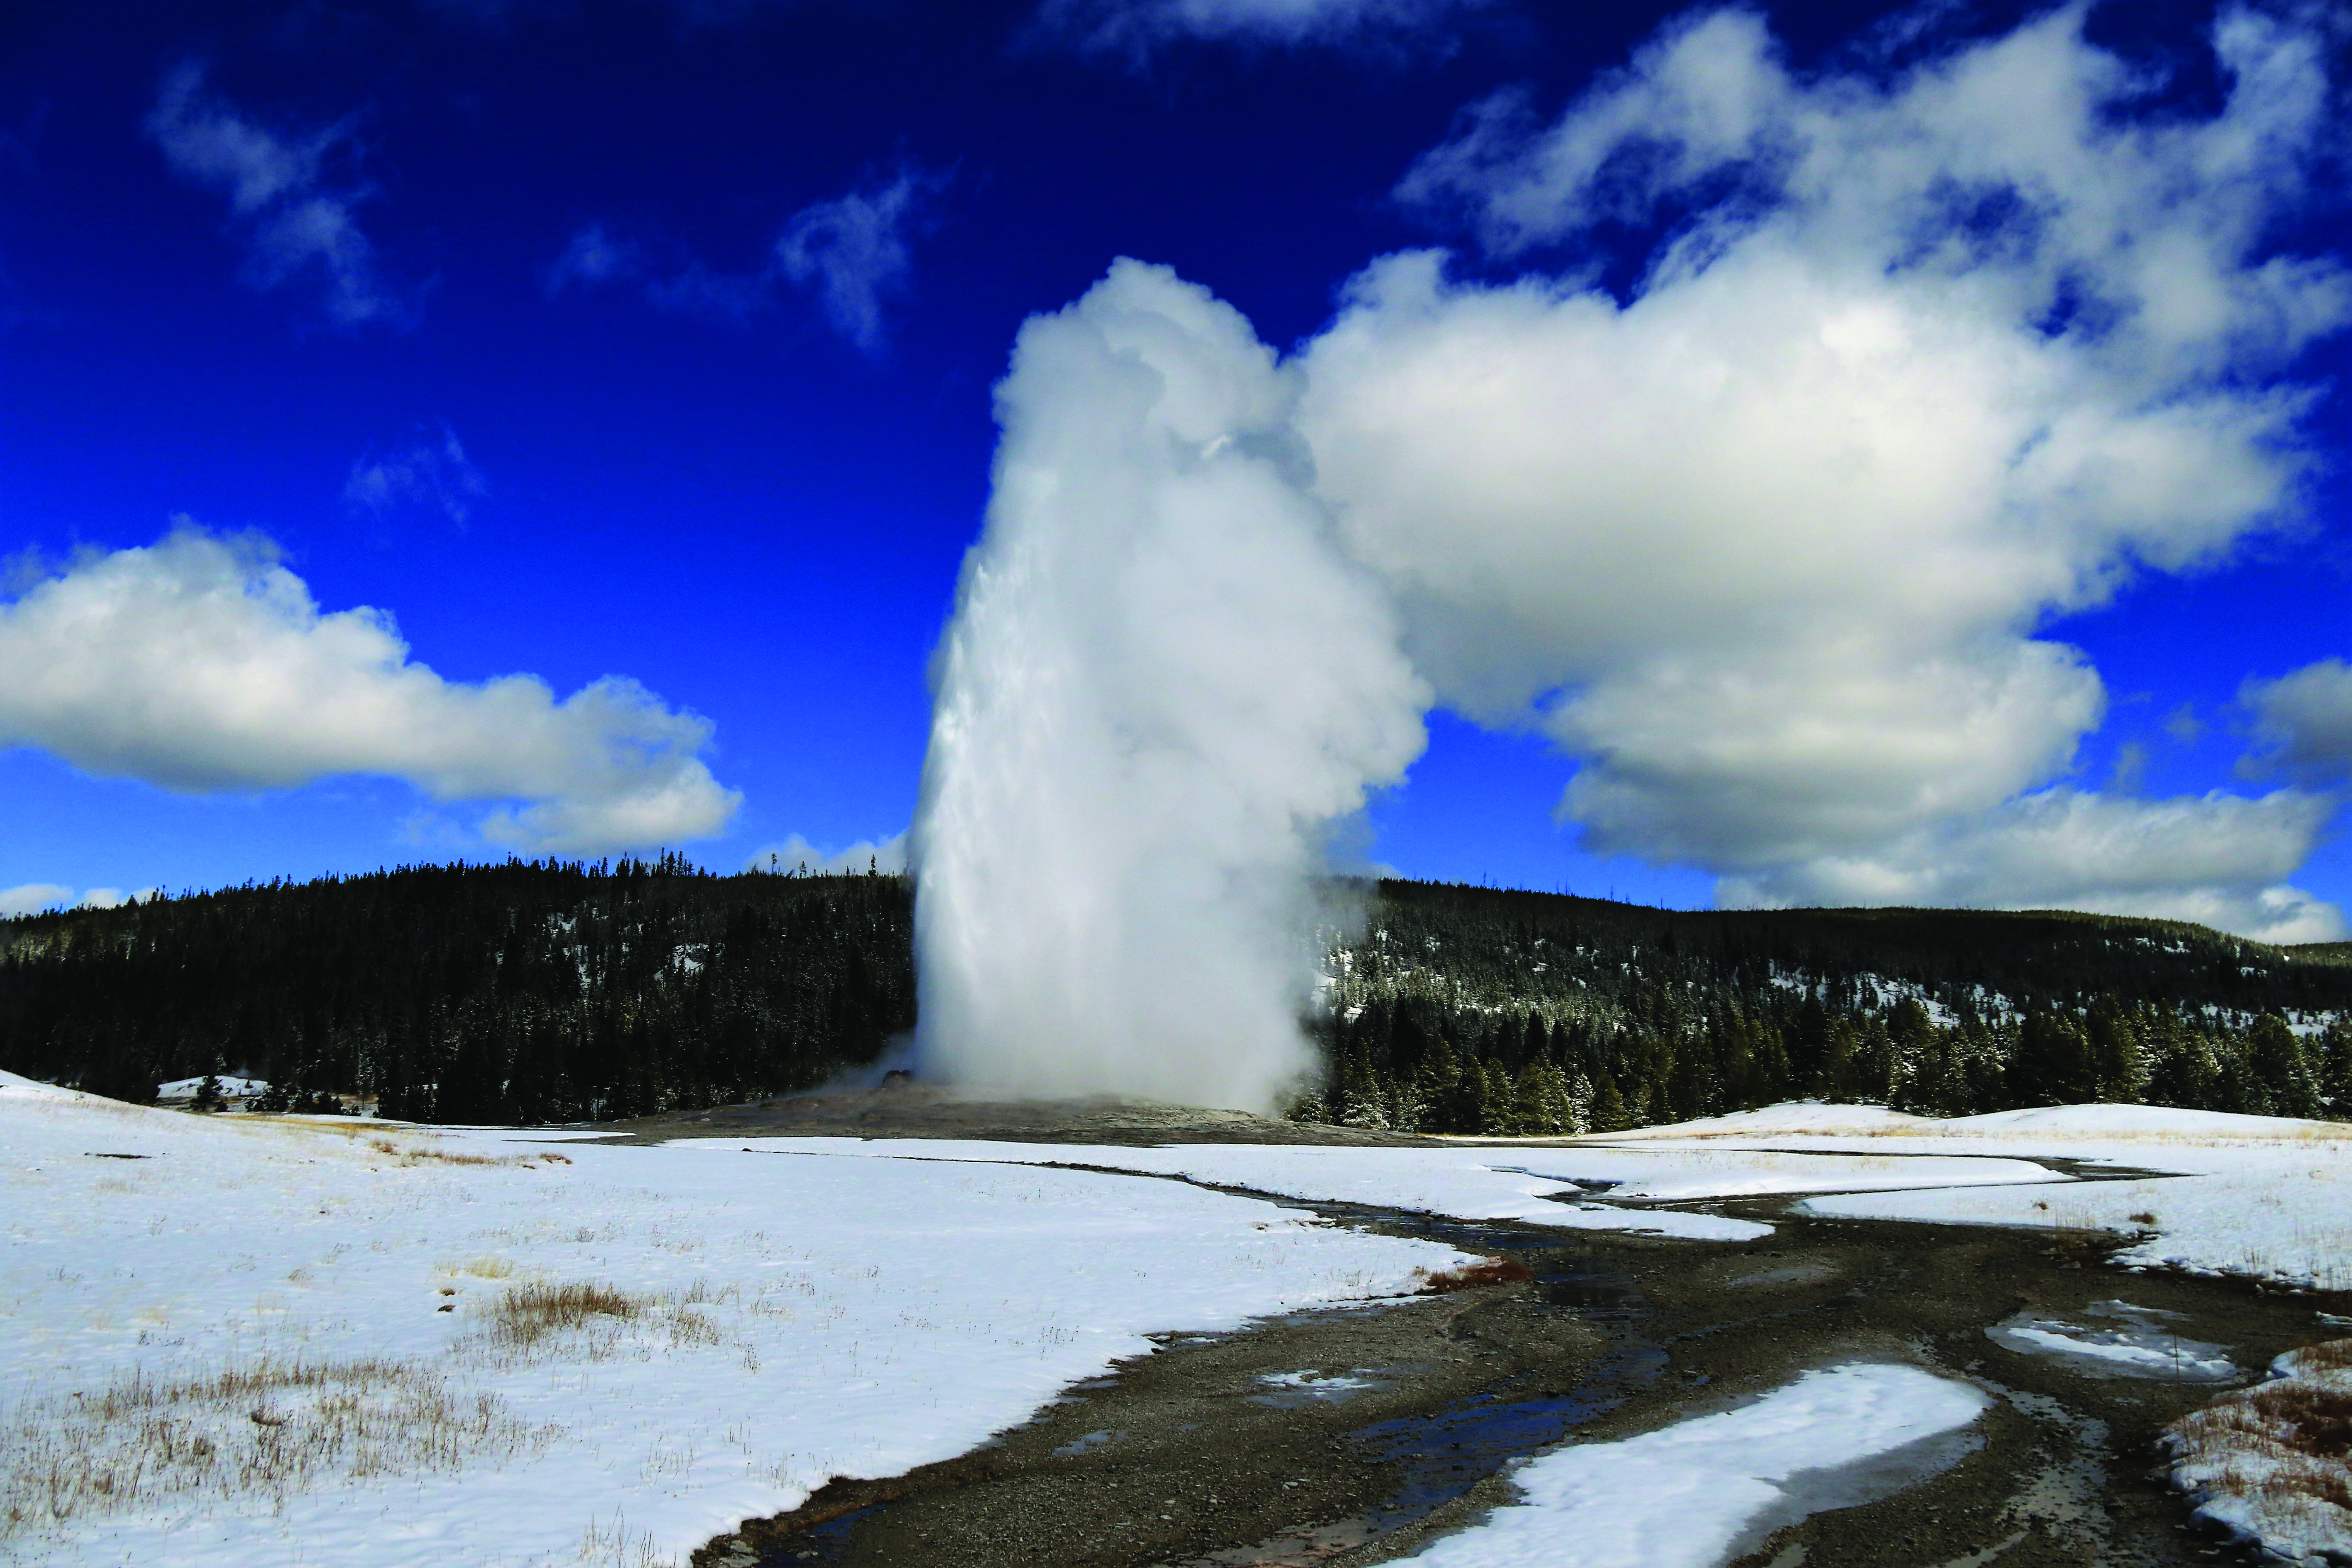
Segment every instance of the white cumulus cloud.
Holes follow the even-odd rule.
[[[64,907],[74,900],[73,889],[62,885],[45,883],[28,883],[0,890],[0,918],[14,918]]]
[[[414,321],[414,306],[385,284],[375,248],[359,225],[355,209],[373,193],[363,184],[330,183],[329,162],[351,146],[352,132],[345,122],[302,133],[280,133],[247,116],[206,89],[203,66],[187,62],[168,73],[146,125],[172,170],[184,180],[222,191],[247,245],[247,277],[265,290],[312,275],[323,281],[326,317],[338,327],[353,328],[374,321],[402,326]]]
[[[453,683],[411,658],[388,615],[368,608],[322,612],[305,585],[259,538],[221,538],[185,525],[156,545],[83,557],[0,605],[0,744],[38,747],[88,772],[192,792],[290,787],[341,773],[404,778],[435,801],[495,803],[480,829],[491,841],[520,850],[585,853],[703,838],[721,831],[740,802],[699,760],[711,727],[623,677],[605,677],[559,700],[545,682],[530,674]]]
[[[2262,749],[2254,765],[2280,765],[2294,773],[2338,784],[2352,780],[2352,669],[2340,658],[2328,658],[2273,680],[2249,682],[2241,693],[2241,702],[2254,714]]]
[[[823,849],[797,833],[757,851],[746,861],[746,870],[781,874],[840,874],[873,871],[895,876],[908,869],[907,834],[903,832],[877,839],[861,839],[835,850]]]
[[[2225,793],[2151,802],[2055,787],[2020,797],[1978,817],[1945,822],[1889,839],[1863,853],[1823,857],[1725,880],[1722,901],[1737,906],[1871,905],[2061,908],[2192,920],[2272,942],[2338,940],[2347,929],[2339,910],[2289,885],[2335,808],[2327,797],[2287,789],[2252,799]]]
[[[1730,898],[2115,904],[2281,926],[2250,877],[2287,875],[2314,844],[2324,813],[2307,799],[2147,801],[2050,793],[2105,711],[2101,680],[2079,651],[2033,635],[2049,616],[2102,603],[2140,570],[2193,571],[2295,510],[2312,392],[2279,379],[2293,356],[2352,315],[2341,264],[2273,249],[2270,235],[2300,208],[2336,111],[2320,39],[2291,24],[2233,9],[2212,34],[2227,94],[2214,114],[2145,111],[2160,83],[2086,41],[2072,6],[1888,77],[1791,72],[1759,16],[1724,10],[1681,21],[1547,123],[1520,99],[1486,103],[1409,174],[1402,196],[1471,224],[1493,256],[1562,258],[1505,285],[1459,281],[1437,251],[1389,257],[1358,277],[1334,325],[1305,351],[1300,426],[1349,547],[1392,585],[1417,662],[1447,703],[1487,723],[1540,728],[1580,763],[1562,806],[1597,849],[1714,869]],[[1640,280],[1622,298],[1586,281],[1597,226],[1660,234]],[[2127,870],[2042,851],[2063,841],[2134,853]]]
[[[0,890],[0,920],[68,908],[114,909],[131,901],[150,900],[161,890],[151,887],[125,893],[122,889],[110,887],[91,887],[77,896],[71,888],[58,884],[31,883]]]

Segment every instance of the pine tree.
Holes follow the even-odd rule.
[[[2317,1086],[2300,1041],[2282,1017],[2266,1012],[2257,1018],[2247,1035],[2247,1061],[2271,1115],[2308,1118],[2318,1111]]]
[[[2102,1005],[2092,1010],[2087,1027],[2091,1068],[2100,1100],[2116,1103],[2138,1103],[2146,1097],[2150,1074],[2135,1023],[2113,1005]]]
[[[1385,1131],[1392,1125],[1379,1072],[1371,1066],[1369,1050],[1360,1042],[1350,1053],[1339,1083],[1338,1121],[1342,1126]]]
[[[1463,1071],[1448,1042],[1442,1034],[1433,1040],[1421,1059],[1413,1079],[1413,1098],[1418,1108],[1415,1130],[1440,1132],[1456,1131],[1453,1123]]]
[[[1626,1106],[1613,1077],[1604,1070],[1599,1077],[1591,1096],[1591,1130],[1596,1132],[1623,1131],[1632,1125]]]
[[[1825,1100],[1842,1101],[1850,1100],[1857,1076],[1855,1063],[1858,1048],[1857,1034],[1853,1026],[1842,1017],[1828,1025],[1822,1046],[1817,1092]]]

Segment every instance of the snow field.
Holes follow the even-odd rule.
[[[1871,1464],[1968,1426],[1990,1403],[1977,1388],[1906,1365],[1862,1364],[1806,1373],[1750,1405],[1617,1442],[1570,1445],[1527,1462],[1511,1473],[1522,1500],[1496,1510],[1486,1521],[1437,1541],[1409,1561],[1438,1568],[1706,1568],[1754,1547],[1774,1531],[1822,1509],[1845,1507],[1895,1489],[1911,1474],[1871,1474]],[[1923,1469],[1952,1455],[1921,1455]]]
[[[844,1153],[905,1161],[1085,1165],[1160,1175],[1300,1199],[1407,1210],[1465,1220],[1513,1221],[1563,1229],[1633,1231],[1704,1240],[1748,1241],[1772,1233],[1768,1225],[1716,1215],[1627,1209],[1585,1200],[1585,1191],[1573,1183],[1518,1170],[1524,1151],[1202,1144],[1139,1148],[941,1140],[793,1137],[750,1140],[736,1145],[774,1153]]]
[[[28,1564],[405,1564],[430,1559],[482,1567],[671,1563],[745,1517],[787,1510],[834,1475],[887,1475],[960,1453],[1163,1333],[1214,1331],[1299,1306],[1408,1291],[1420,1275],[1466,1261],[1451,1248],[1325,1226],[1276,1205],[1173,1184],[1062,1170],[838,1158],[762,1159],[712,1142],[653,1149],[520,1142],[511,1135],[206,1118],[117,1105],[0,1078],[0,1557]]]
[[[1713,1148],[1627,1149],[1558,1143],[1475,1144],[1417,1148],[1192,1144],[1144,1149],[917,1139],[768,1138],[737,1145],[774,1152],[842,1152],[899,1159],[1081,1164],[1154,1173],[1313,1201],[1404,1209],[1466,1220],[1506,1220],[1565,1229],[1630,1231],[1701,1240],[1746,1241],[1772,1234],[1767,1224],[1713,1214],[1622,1205],[1631,1203],[1684,1202],[1738,1196],[1977,1185],[2071,1183],[2070,1178],[2025,1159],[1918,1156],[1895,1153],[1771,1152]]]
[[[2056,1232],[2113,1231],[2141,1237],[2117,1258],[2126,1267],[2168,1267],[2331,1289],[2352,1288],[2352,1125],[2131,1105],[2084,1105],[2019,1110],[1947,1121],[1912,1117],[1877,1108],[1801,1104],[1610,1136],[1594,1147],[1676,1154],[1698,1148],[1751,1156],[1766,1152],[1884,1155],[1906,1159],[1974,1154],[1963,1165],[2052,1157],[2127,1169],[2161,1170],[2162,1176],[2050,1186],[1985,1184],[1836,1194],[1807,1198],[1798,1206],[1815,1215],[2050,1227]]]

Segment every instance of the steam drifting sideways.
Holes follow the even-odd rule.
[[[1311,1061],[1297,1026],[1314,972],[1306,939],[1323,834],[1419,755],[1431,694],[1402,656],[1396,616],[1372,578],[1340,554],[1292,417],[1302,387],[1236,311],[1165,269],[1124,260],[1072,308],[1026,323],[997,398],[1003,435],[984,535],[969,557],[946,641],[916,836],[922,1058],[929,1071],[1024,1093],[1118,1092],[1252,1110],[1266,1110]]]
[[[2076,5],[1904,67],[1800,74],[1751,13],[1695,14],[1547,121],[1518,98],[1490,100],[1404,178],[1402,202],[1473,232],[1490,262],[1557,256],[1564,271],[1470,283],[1436,250],[1379,258],[1352,281],[1328,330],[1283,363],[1234,311],[1164,270],[1126,261],[1074,307],[1026,325],[1004,384],[995,496],[947,638],[916,845],[927,1060],[948,1074],[1036,1091],[1109,1089],[1262,1108],[1304,1064],[1296,1022],[1312,976],[1302,938],[1321,836],[1417,756],[1429,705],[1549,736],[1578,766],[1559,808],[1597,850],[1709,869],[1724,902],[2063,906],[2190,918],[2284,942],[2339,935],[2342,913],[2288,885],[2335,808],[2305,789],[2149,800],[2072,777],[2106,694],[2086,656],[2036,629],[2106,600],[2137,573],[2197,571],[2296,515],[2311,463],[2299,355],[2352,319],[2352,279],[2336,258],[2282,247],[2343,107],[2322,37],[2287,19],[2225,10],[2211,35],[2223,98],[2210,113],[2165,102],[2161,78],[2090,44]],[[1618,296],[1589,284],[1600,234],[1654,236],[1641,280]]]

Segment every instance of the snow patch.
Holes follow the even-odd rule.
[[[1550,1568],[1568,1561],[1583,1568],[1706,1568],[1758,1546],[1771,1531],[1823,1509],[1852,1506],[1898,1489],[1958,1455],[1921,1452],[1922,1446],[1968,1427],[1990,1402],[1971,1386],[1905,1365],[1861,1364],[1807,1373],[1751,1405],[1621,1441],[1568,1446],[1523,1464],[1512,1475],[1523,1500],[1496,1510],[1486,1521],[1437,1542],[1409,1561],[1436,1568]],[[1913,1465],[1874,1466],[1901,1457]]]
[[[2180,1338],[2170,1323],[2179,1316],[2116,1300],[2095,1304],[2084,1315],[2106,1320],[2097,1324],[2084,1324],[2026,1310],[1986,1329],[1987,1337],[2011,1351],[2056,1359],[2085,1375],[2148,1378],[2179,1382],[2227,1383],[2242,1375],[2222,1346]]]

